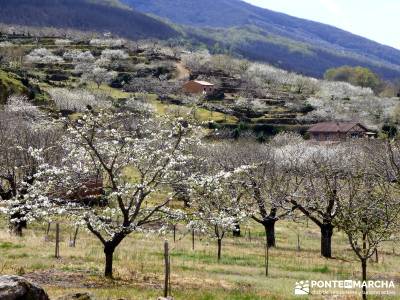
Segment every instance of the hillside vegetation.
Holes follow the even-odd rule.
[[[12,95],[22,95],[27,93],[27,88],[21,83],[20,79],[1,70],[0,71],[0,104],[5,104],[8,97]]]
[[[394,134],[400,123],[399,97],[379,97],[372,89],[343,82],[318,79],[286,71],[267,64],[183,47],[177,44],[153,39],[129,40],[79,32],[19,27],[14,26],[0,36],[0,82],[10,87],[0,108],[0,274],[18,274],[44,287],[53,300],[70,293],[89,292],[98,300],[142,300],[169,294],[178,300],[224,300],[307,299],[294,297],[295,282],[306,280],[347,280],[372,279],[393,281],[397,286],[389,291],[398,293],[399,271],[400,179],[400,142],[393,140],[389,148],[384,129],[390,125]],[[318,143],[307,140],[307,130],[311,124],[321,121],[357,119],[380,134],[378,139],[351,139],[342,143]],[[207,94],[193,94],[183,91],[184,84],[193,79],[213,82],[215,90]],[[369,249],[361,255],[355,243],[366,245],[365,223],[368,227]],[[358,288],[347,299],[356,300],[362,291]],[[169,256],[164,253],[165,239],[169,240]]]
[[[144,38],[156,38],[166,40],[175,44],[184,44],[196,49],[207,47],[213,54],[228,54],[253,60],[266,62],[280,68],[318,78],[322,78],[327,69],[339,67],[344,65],[368,67],[382,78],[392,80],[400,77],[400,51],[377,43],[331,26],[297,18],[253,6],[240,0],[202,0],[200,10],[198,1],[190,0],[145,0],[61,0],[56,2],[48,0],[40,1],[17,0],[13,1],[0,0],[0,23],[13,25],[57,28],[66,31],[71,29],[99,33],[110,32],[115,35],[131,39]]]
[[[133,39],[142,38],[159,38],[166,39],[176,37],[178,34],[174,29],[160,21],[133,10],[122,9],[113,5],[105,5],[110,3],[110,1],[99,1],[95,3],[82,0],[62,0],[58,1],[46,0],[18,0],[14,1],[0,0],[0,22],[10,24],[43,27],[52,27],[66,29],[73,29],[85,31],[104,32],[111,32],[118,35]],[[114,4],[119,2],[112,1]]]
[[[159,112],[180,115],[191,113],[202,121],[209,121],[212,128],[219,129],[219,136],[245,135],[250,132],[262,139],[285,130],[295,131],[304,134],[309,125],[316,122],[331,120],[357,120],[378,131],[386,124],[398,125],[399,120],[397,92],[388,97],[377,97],[370,88],[352,86],[348,83],[320,80],[288,72],[266,64],[254,63],[224,55],[211,55],[208,51],[188,52],[184,48],[151,41],[139,41],[133,42],[101,38],[88,39],[79,34],[73,39],[74,33],[70,33],[71,39],[47,37],[37,39],[33,37],[17,35],[7,37],[7,41],[0,44],[0,53],[4,53],[8,74],[14,73],[27,78],[26,82],[31,98],[47,98],[44,94],[54,88],[88,88],[91,93],[104,93],[116,99],[128,99],[139,94],[145,93],[144,101],[149,102]],[[210,81],[216,85],[217,93],[208,97],[184,94],[181,87],[188,78]],[[91,74],[89,69],[97,66],[108,72],[104,76],[114,76],[108,80]],[[14,60],[23,62],[22,68],[14,64]],[[95,83],[99,78],[104,80]]]
[[[196,30],[188,29],[187,34],[193,39],[202,41],[210,47],[220,44],[221,48],[243,56],[252,59],[265,61],[282,68],[321,78],[327,69],[344,65],[369,67],[383,77],[389,79],[399,77],[400,71],[400,51],[377,43],[334,27],[315,22],[293,17],[283,14],[253,6],[241,0],[201,0],[201,9],[197,0],[123,0],[124,2],[141,11],[163,17],[177,23],[197,28]]]

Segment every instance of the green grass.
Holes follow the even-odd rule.
[[[23,248],[24,246],[20,244],[14,244],[10,242],[1,242],[0,245],[0,249],[16,249]]]
[[[68,243],[69,236],[74,230],[66,224],[61,224],[61,260],[53,258],[54,242],[45,242],[43,236],[46,225],[36,223],[31,225],[22,238],[10,236],[7,229],[6,219],[0,221],[2,229],[0,233],[0,271],[4,274],[21,274],[30,278],[49,278],[43,285],[52,298],[72,292],[88,291],[99,299],[155,299],[162,294],[163,272],[163,243],[166,238],[170,241],[172,274],[171,280],[173,296],[177,299],[201,300],[206,299],[224,300],[239,299],[303,299],[294,296],[293,291],[295,281],[308,280],[360,279],[360,265],[347,243],[346,237],[341,233],[335,231],[333,239],[333,253],[335,259],[323,259],[319,253],[319,230],[310,223],[309,227],[285,221],[278,221],[276,229],[278,248],[270,250],[270,260],[269,277],[265,278],[264,259],[264,244],[263,228],[252,222],[249,226],[251,233],[251,242],[247,236],[234,238],[229,234],[223,241],[222,258],[219,263],[216,256],[216,242],[204,236],[196,236],[194,252],[191,243],[191,236],[182,225],[178,227],[177,243],[172,242],[172,234],[162,235],[150,235],[135,233],[126,238],[116,251],[114,265],[115,281],[106,280],[102,277],[104,258],[103,250],[100,243],[90,234],[81,229],[76,248],[69,248]],[[396,254],[392,253],[393,244],[386,244],[380,250],[380,263],[369,262],[368,275],[372,278],[383,277],[400,281],[400,251],[395,248]],[[300,234],[301,251],[297,251],[297,233]],[[65,282],[54,279],[66,277]],[[400,299],[400,290],[399,295],[389,299]],[[82,284],[92,286],[85,288]]]
[[[17,76],[0,70],[0,104],[5,103],[6,100],[8,96],[15,94],[25,94],[27,93],[27,89],[21,82]]]
[[[195,119],[200,122],[207,122],[211,121],[216,122],[221,122],[231,124],[235,124],[239,121],[236,117],[218,112],[214,112],[203,108],[196,108],[194,109],[190,107],[172,104],[163,103],[160,101],[153,99],[151,102],[154,106],[157,113],[161,115],[170,114],[170,115],[181,116],[191,115]]]
[[[115,88],[113,88],[107,85],[103,84],[98,87],[95,83],[91,83],[87,85],[88,90],[89,90],[95,93],[97,92],[101,92],[111,97],[116,100],[128,98],[133,95],[130,93],[128,93]]]

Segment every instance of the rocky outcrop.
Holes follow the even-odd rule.
[[[49,300],[48,296],[44,290],[38,286],[29,282],[25,278],[17,276],[0,276],[0,300],[22,300],[20,299],[28,300]]]

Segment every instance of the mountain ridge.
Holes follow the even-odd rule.
[[[0,0],[0,23],[40,27],[51,27],[99,32],[111,32],[116,35],[130,39],[145,39],[149,38],[183,40],[195,46],[202,47],[206,46],[213,54],[226,53],[257,61],[265,62],[280,68],[309,76],[321,78],[327,69],[334,68],[345,65],[368,67],[385,79],[393,80],[400,77],[400,51],[332,26],[257,7],[240,0],[202,0],[201,8],[196,0],[12,0]]]
[[[196,0],[121,0],[126,4],[142,12],[156,15],[182,25],[200,28],[204,31],[217,28],[223,31],[234,28],[244,28],[249,25],[254,26],[266,32],[272,36],[282,37],[293,42],[308,44],[309,48],[315,52],[322,51],[324,56],[331,56],[329,52],[336,51],[335,56],[346,56],[350,65],[364,65],[372,68],[385,77],[398,77],[400,73],[400,51],[392,47],[383,45],[363,37],[333,26],[284,14],[255,6],[240,0],[202,0],[202,11],[198,7]],[[321,77],[326,69],[337,66],[337,63],[330,64],[325,63],[320,70],[309,72],[303,68],[292,70],[310,75]],[[267,57],[266,61],[274,64],[274,60]],[[357,59],[350,59],[353,55],[358,55]],[[223,42],[223,39],[219,39],[214,42]],[[345,60],[339,58],[340,62]],[[381,69],[388,69],[387,72]],[[220,16],[230,16],[222,18]]]
[[[166,39],[175,37],[180,34],[170,26],[158,20],[136,11],[132,9],[126,9],[112,5],[114,1],[102,0],[91,1],[81,0],[0,0],[0,22],[2,23],[15,25],[43,27],[51,27],[99,32],[110,31],[114,34],[133,39],[142,38],[155,38]],[[114,2],[115,5],[120,2]]]

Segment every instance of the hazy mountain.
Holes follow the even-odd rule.
[[[327,68],[343,65],[361,65],[369,67],[387,78],[400,77],[400,51],[334,27],[315,22],[302,19],[254,6],[240,0],[121,0],[126,4],[140,11],[166,18],[176,23],[191,26],[197,29],[188,30],[188,35],[212,46],[218,42],[216,46],[227,47],[232,51],[252,59],[263,60],[287,69],[315,76],[321,76]]]
[[[40,26],[77,29],[87,31],[110,31],[116,34],[129,38],[146,38],[150,37],[159,38],[172,38],[179,34],[168,25],[160,21],[122,5],[118,0],[15,0],[0,0],[0,23],[31,26]]]
[[[240,0],[72,0],[0,0],[0,23],[34,26],[57,27],[99,32],[108,31],[127,38],[159,38],[164,39],[184,37],[194,43],[206,44],[214,53],[228,52],[255,60],[265,61],[282,68],[313,76],[320,77],[329,68],[345,65],[359,65],[369,67],[382,76],[389,79],[400,77],[400,51],[380,44],[334,27],[290,16],[254,6]],[[180,25],[181,30],[177,31],[173,26],[159,20],[159,16]],[[155,18],[145,14],[153,14]]]

